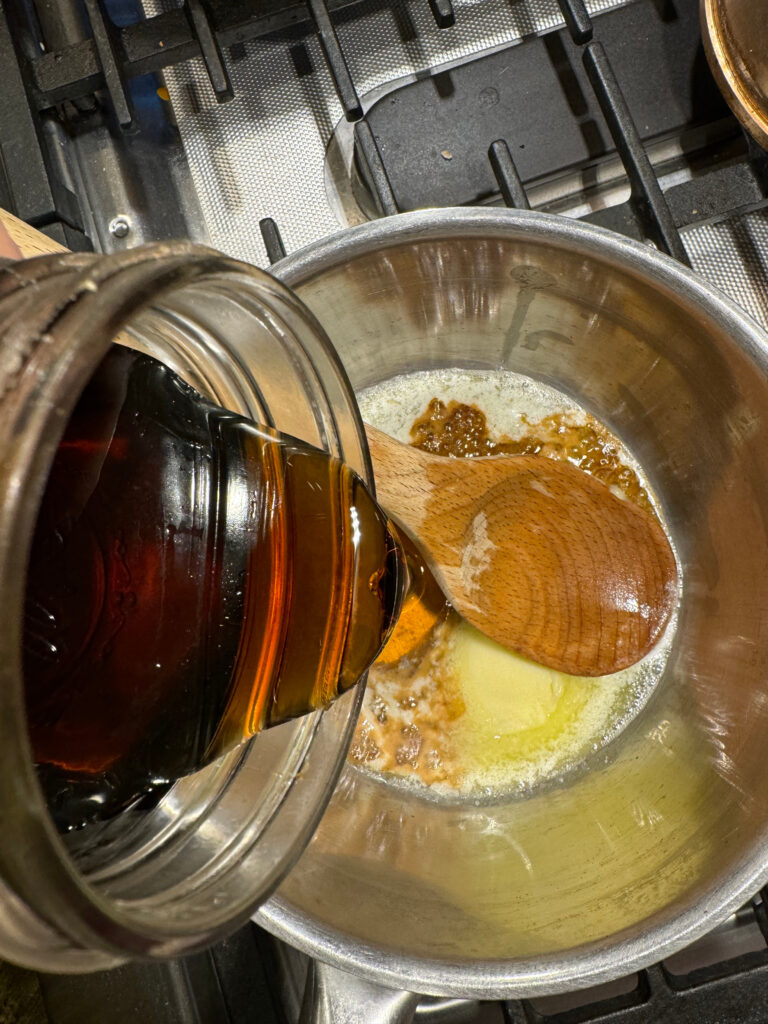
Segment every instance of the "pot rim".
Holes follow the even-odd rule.
[[[628,930],[602,940],[548,955],[510,960],[487,960],[467,963],[408,955],[370,943],[349,940],[344,934],[303,913],[276,894],[253,918],[278,938],[314,958],[385,986],[418,991],[426,995],[495,999],[527,997],[570,991],[606,982],[656,963],[711,931],[768,882],[768,853],[759,847],[743,860],[725,884],[712,884],[690,909],[662,921],[657,913],[640,936]],[[590,224],[560,216],[517,210],[450,208],[401,214],[342,231],[304,248],[274,265],[270,271],[292,289],[342,261],[396,244],[459,236],[520,237],[531,239],[545,235],[548,243],[616,263],[624,271],[653,284],[678,303],[697,309],[728,334],[768,375],[768,335],[743,309],[688,268],[651,247]]]

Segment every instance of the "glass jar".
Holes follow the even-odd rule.
[[[371,485],[372,479],[362,424],[348,379],[320,325],[289,290],[261,271],[190,243],[178,242],[110,255],[58,254],[0,267],[0,584],[4,613],[0,627],[0,814],[0,957],[37,969],[67,971],[102,969],[132,956],[177,956],[207,945],[245,921],[286,875],[311,835],[333,790],[357,715],[360,687],[347,694],[330,708],[267,731],[201,771],[176,782],[154,807],[139,814],[126,811],[74,845],[66,846],[51,823],[36,777],[25,721],[21,653],[25,575],[33,527],[49,469],[69,414],[94,369],[115,339],[159,359],[214,403],[300,438],[346,461]]]

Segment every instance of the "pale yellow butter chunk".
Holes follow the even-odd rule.
[[[466,708],[466,714],[473,719],[475,726],[494,735],[516,733],[543,726],[556,709],[564,690],[564,677],[556,671],[531,662],[507,650],[463,621],[452,637],[452,658],[454,670]]]

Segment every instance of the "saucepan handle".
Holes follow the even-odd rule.
[[[385,988],[339,969],[317,961],[310,961],[299,1024],[411,1024],[420,997],[414,993]]]

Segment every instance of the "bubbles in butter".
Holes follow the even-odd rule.
[[[454,614],[435,634],[427,649],[395,665],[377,664],[371,669],[361,716],[350,753],[352,764],[405,785],[420,787],[431,797],[491,798],[530,791],[580,767],[610,742],[644,705],[663,671],[675,626],[671,622],[661,642],[641,663],[602,679],[572,677],[532,663],[502,648]],[[423,413],[432,398],[475,405],[485,413],[491,437],[519,438],[547,417],[563,413],[569,423],[586,422],[587,414],[567,396],[546,385],[507,371],[442,369],[399,376],[363,391],[357,398],[365,421],[407,443],[412,423]],[[621,463],[633,469],[648,491],[641,465],[616,441]]]
[[[501,647],[463,621],[457,624],[446,644],[446,678],[443,684],[457,689],[464,705],[464,715],[446,745],[456,770],[448,784],[460,792],[507,792],[511,789],[528,790],[577,766],[615,737],[646,701],[663,668],[667,651],[657,649],[638,665],[606,677],[573,677],[532,663]]]

